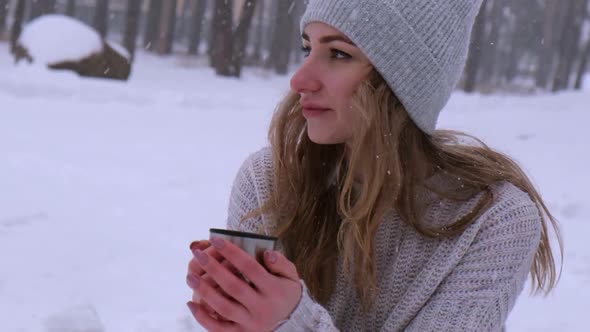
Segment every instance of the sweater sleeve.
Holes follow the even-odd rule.
[[[286,322],[278,327],[275,331],[280,332],[302,331],[333,332],[339,331],[333,323],[330,315],[327,310],[313,300],[303,280],[301,280],[302,290],[302,296],[297,306]]]
[[[262,224],[261,216],[259,216],[245,220],[242,220],[247,214],[260,207],[259,199],[256,194],[257,193],[254,169],[254,162],[261,157],[262,152],[257,152],[249,156],[242,164],[238,171],[233,183],[229,200],[226,224],[227,229],[248,232],[259,232]]]
[[[406,327],[406,331],[502,331],[508,315],[525,284],[531,264],[540,241],[541,225],[540,214],[535,204],[527,197],[522,199],[510,200],[491,210],[470,247],[457,265],[442,282],[426,304]]]

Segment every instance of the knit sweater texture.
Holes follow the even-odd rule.
[[[335,290],[325,307],[315,301],[302,280],[302,297],[286,323],[280,326],[278,331],[502,331],[507,317],[524,286],[539,242],[542,226],[539,211],[528,195],[510,183],[504,182],[493,186],[494,201],[492,206],[487,210],[460,235],[448,238],[431,238],[421,235],[401,220],[395,211],[390,211],[380,224],[375,240],[375,255],[378,292],[369,316],[362,316],[360,300],[356,295],[354,283],[346,278],[339,258]],[[265,148],[248,156],[239,170],[233,185],[229,203],[227,228],[269,235],[273,229],[273,221],[265,215],[241,221],[244,215],[259,207],[269,198],[273,179],[273,168],[270,148]],[[478,203],[479,195],[465,202],[450,201],[431,195],[424,219],[434,225],[444,225],[468,213]]]

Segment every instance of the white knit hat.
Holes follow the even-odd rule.
[[[341,31],[359,47],[386,81],[418,127],[428,134],[432,134],[435,129],[438,115],[447,102],[462,73],[467,56],[472,27],[483,0],[309,0],[301,22],[301,32],[309,22],[323,22]]]

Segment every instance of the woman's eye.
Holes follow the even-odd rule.
[[[302,46],[301,49],[302,53],[303,51],[304,57],[308,57],[311,51],[311,48],[306,46]]]
[[[332,57],[338,59],[348,59],[352,57],[348,54],[339,50],[335,49],[331,49]]]
[[[331,58],[336,59],[348,59],[352,56],[342,51],[335,49],[330,49]],[[301,49],[304,55],[304,57],[308,57],[309,56],[311,52],[311,48],[308,46],[302,46]]]

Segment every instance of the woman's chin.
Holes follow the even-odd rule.
[[[314,143],[321,145],[327,145],[340,144],[344,142],[334,137],[327,136],[320,133],[316,133],[310,132],[308,130],[308,136],[310,140]]]

